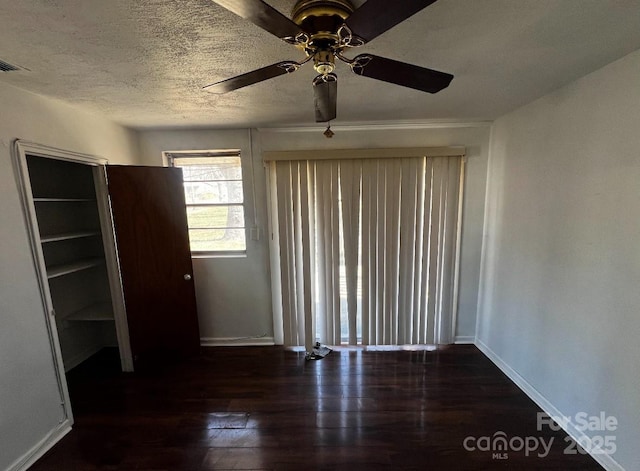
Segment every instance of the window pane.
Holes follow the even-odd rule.
[[[174,158],[174,166],[182,168],[184,181],[221,180],[242,180],[241,161],[240,157],[234,156],[232,157],[194,157]]]
[[[221,182],[184,182],[186,202],[188,204],[216,204],[239,203],[243,203],[243,189],[241,181],[233,182]]]
[[[191,250],[195,252],[210,251],[246,251],[245,229],[190,229],[189,233]]]
[[[200,153],[195,151],[183,156],[172,154],[171,164],[182,169],[186,201],[191,250],[195,252],[222,252],[226,251],[241,252],[246,251],[246,236],[243,204],[244,200],[241,161],[238,150],[212,150]]]
[[[244,228],[244,208],[241,206],[205,206],[203,207],[187,207],[188,226],[193,229],[214,228],[226,228],[230,227],[237,228]]]

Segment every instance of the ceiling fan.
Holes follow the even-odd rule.
[[[357,9],[347,0],[298,0],[293,9],[290,19],[262,0],[213,0],[218,4],[230,11],[248,20],[272,34],[302,50],[307,55],[303,61],[283,61],[231,78],[208,85],[202,88],[215,93],[225,93],[272,78],[295,72],[303,65],[313,60],[314,69],[320,74],[313,79],[316,122],[328,122],[336,118],[337,86],[337,76],[334,72],[336,58],[348,64],[356,74],[430,93],[436,93],[447,87],[454,76],[450,74],[370,54],[359,54],[351,60],[342,54],[351,48],[360,47],[437,0],[368,0]]]

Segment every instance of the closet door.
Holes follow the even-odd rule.
[[[106,170],[127,315],[132,353],[136,369],[157,363],[170,357],[187,356],[198,352],[200,346],[192,266],[188,235],[182,174],[181,168],[125,166],[107,166]]]

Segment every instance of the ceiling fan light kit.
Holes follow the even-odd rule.
[[[218,4],[253,23],[301,50],[307,57],[301,61],[284,61],[205,86],[205,90],[217,93],[227,93],[269,79],[295,72],[303,65],[313,60],[313,66],[319,75],[314,78],[313,83],[316,122],[329,122],[337,116],[337,76],[334,72],[336,59],[346,63],[355,74],[429,93],[436,93],[448,86],[454,76],[450,74],[370,54],[360,54],[351,60],[343,54],[350,49],[362,46],[437,0],[368,0],[357,9],[348,0],[299,0],[292,9],[291,20],[262,0],[213,0]],[[327,128],[326,136],[334,133]]]

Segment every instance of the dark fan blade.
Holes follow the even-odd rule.
[[[313,82],[315,109],[316,122],[327,122],[335,119],[337,114],[336,110],[337,96],[337,76],[334,74],[329,74],[325,77],[320,75],[315,78]]]
[[[248,20],[267,31],[282,39],[289,38],[294,38],[302,31],[299,26],[271,6],[260,0],[212,0],[216,3],[222,6],[228,10]]]
[[[436,1],[437,0],[394,0],[392,3],[387,0],[367,0],[364,4],[357,9],[349,16],[345,22],[347,26],[351,29],[352,33],[367,42],[372,40],[383,33]]]
[[[375,79],[399,85],[430,93],[436,93],[447,87],[453,79],[453,75],[446,73],[369,54],[363,54],[355,57],[351,65],[354,73]]]
[[[226,93],[238,89],[266,80],[279,76],[294,72],[299,68],[300,64],[292,61],[283,61],[231,78],[205,86],[203,89],[214,93]]]

